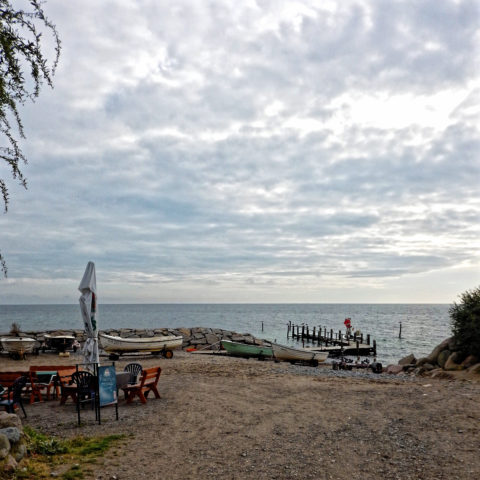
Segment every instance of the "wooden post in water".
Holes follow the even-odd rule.
[[[401,339],[402,337],[402,322],[400,322],[399,335],[399,337],[397,338]]]
[[[359,342],[357,339],[356,344],[356,348],[357,356],[359,356]]]
[[[308,341],[309,339],[309,327],[307,323],[306,328],[306,337]]]
[[[262,326],[262,330],[261,330],[263,333],[264,329],[264,323],[262,320],[261,324]]]
[[[312,339],[315,339],[316,335],[316,327],[314,326],[313,328]]]
[[[370,334],[367,334],[367,345],[370,345]]]
[[[332,342],[333,340],[333,329],[331,329],[330,332],[330,338]]]
[[[339,330],[338,335],[338,339],[340,343],[341,346],[342,344],[343,343],[341,330]]]
[[[299,326],[297,323],[297,335],[296,337],[298,340],[299,336]]]
[[[303,340],[305,332],[305,327],[303,323],[302,325],[302,332],[301,336],[302,340]]]
[[[360,338],[360,343],[363,344],[364,340],[363,333],[362,331]]]
[[[321,342],[321,326],[319,326],[318,334],[318,338],[317,342],[319,346]]]
[[[377,340],[373,340],[373,345],[374,355],[376,358],[377,354],[376,341]]]

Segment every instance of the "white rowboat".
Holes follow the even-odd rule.
[[[22,357],[27,353],[31,353],[35,346],[36,340],[32,338],[26,337],[3,337],[1,341],[3,349],[13,356],[17,356]]]
[[[298,349],[277,344],[273,343],[272,346],[273,351],[273,355],[276,360],[283,361],[288,361],[293,362],[297,361],[313,363],[320,363],[325,361],[328,356],[328,352],[315,352],[310,350],[302,349]]]
[[[99,333],[100,342],[103,348],[107,353],[120,354],[132,352],[150,352],[155,353],[170,352],[170,355],[164,355],[168,358],[171,358],[172,354],[172,350],[181,347],[183,342],[183,336],[167,336],[136,338],[125,338]]]

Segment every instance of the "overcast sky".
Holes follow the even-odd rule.
[[[23,168],[30,188],[22,190],[0,164],[0,178],[7,178],[11,197],[9,212],[0,216],[0,249],[8,264],[8,279],[0,279],[0,303],[76,303],[79,295],[77,288],[88,261],[95,261],[100,302],[271,302],[452,303],[461,293],[480,284],[479,12],[476,0],[349,1],[134,0],[65,2],[48,0],[43,9],[56,25],[62,41],[62,54],[52,90],[45,86],[37,102],[20,108],[27,138],[22,144],[29,163]]]

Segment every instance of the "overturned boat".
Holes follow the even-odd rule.
[[[250,357],[259,358],[268,358],[273,356],[272,346],[251,344],[229,341],[231,340],[222,340],[221,343],[222,347],[231,355],[234,356],[250,358]]]
[[[116,358],[125,353],[150,352],[153,354],[161,354],[166,358],[173,358],[173,350],[181,347],[183,342],[183,336],[167,336],[136,338],[125,338],[99,333],[99,337],[101,345],[106,352],[109,353],[112,359]]]

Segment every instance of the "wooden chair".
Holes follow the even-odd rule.
[[[127,404],[132,402],[137,395],[140,399],[141,403],[146,404],[148,394],[152,391],[157,399],[161,397],[158,391],[157,386],[161,371],[161,367],[151,367],[153,368],[143,369],[140,381],[136,384],[127,386],[128,387],[121,387],[125,394]]]
[[[60,390],[60,405],[64,405],[70,397],[76,404],[77,398],[76,394],[77,390],[76,385],[73,385],[72,374],[76,372],[76,368],[71,366],[70,370],[63,369],[62,371],[59,371],[57,378],[57,384]]]

